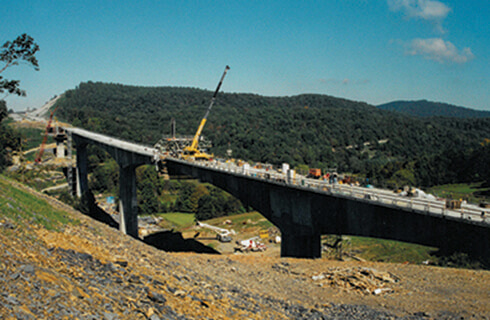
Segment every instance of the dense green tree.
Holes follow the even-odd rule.
[[[139,188],[138,197],[138,206],[140,214],[155,214],[160,212],[160,208],[157,196],[154,189],[151,184],[145,183]]]
[[[39,46],[35,43],[33,38],[26,34],[22,34],[12,41],[8,41],[3,44],[0,53],[0,61],[4,64],[0,68],[0,74],[8,68],[17,65],[22,62],[32,66],[35,70],[39,70],[38,60],[35,56],[36,52],[39,50]],[[26,95],[25,91],[19,88],[20,82],[19,80],[9,80],[0,75],[0,94],[5,92],[22,96]]]
[[[217,216],[217,212],[216,208],[217,202],[215,198],[208,194],[209,195],[205,195],[199,199],[197,212],[196,213],[196,219],[199,220],[207,220],[213,218]]]
[[[0,171],[4,171],[5,167],[11,164],[11,160],[10,156],[12,151],[20,150],[21,144],[21,137],[20,133],[12,129],[12,128],[5,124],[5,116],[0,123]],[[3,114],[3,109],[5,105],[0,99],[0,114]]]
[[[114,159],[108,158],[110,159],[105,160],[105,163],[94,166],[91,172],[90,188],[96,192],[100,193],[104,193],[119,194],[119,166]]]
[[[20,80],[8,80],[1,75],[5,70],[22,62],[34,67],[35,71],[39,69],[38,62],[35,55],[39,48],[34,42],[33,38],[23,33],[13,41],[8,41],[3,44],[0,51],[0,62],[4,64],[0,66],[0,93],[15,94],[21,96],[25,96],[25,91],[19,88]],[[8,116],[7,106],[4,100],[0,100],[0,171],[4,169],[10,162],[9,155],[9,151],[20,150],[20,135],[13,130],[2,123],[4,119]]]
[[[160,212],[160,205],[158,199],[163,187],[161,180],[156,171],[154,166],[146,165],[138,167],[136,171],[137,179],[137,193],[139,212],[143,214],[154,214]]]
[[[8,117],[8,112],[6,102],[4,100],[0,100],[0,122],[1,122],[6,118]]]
[[[195,189],[193,193],[190,195],[189,200],[189,205],[191,212],[195,213],[198,211],[199,201],[203,196],[208,195],[209,195],[209,192],[207,188],[202,184],[198,184]]]
[[[185,212],[190,213],[192,213],[192,207],[190,199],[192,194],[196,191],[197,183],[184,181],[181,185],[180,192],[175,204],[175,211]]]

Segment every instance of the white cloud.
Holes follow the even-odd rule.
[[[448,41],[445,41],[440,38],[431,38],[427,39],[413,39],[407,46],[407,54],[412,55],[420,55],[428,59],[437,61],[441,63],[451,62],[452,63],[465,63],[474,58],[474,56],[470,48],[465,48],[461,51],[457,49],[455,45]]]
[[[440,21],[446,18],[448,14],[451,10],[448,6],[443,3],[439,1],[429,0],[388,0],[388,4],[391,10],[396,11],[401,11],[405,13],[408,17],[413,18],[419,18],[430,21]]]
[[[446,31],[442,26],[442,22],[447,16],[452,9],[440,1],[428,0],[387,0],[389,6],[392,11],[403,11],[408,18],[422,19],[431,23],[435,26],[435,30],[441,33],[445,33]]]

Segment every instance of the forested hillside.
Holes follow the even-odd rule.
[[[8,165],[10,165],[10,158],[9,153],[15,150],[19,150],[21,138],[18,132],[15,131],[7,125],[5,124],[8,120],[8,113],[6,103],[4,100],[0,100],[0,172]]]
[[[276,164],[287,162],[294,166],[305,164],[311,167],[332,168],[357,174],[381,185],[396,185],[405,184],[425,186],[452,182],[489,180],[490,174],[488,161],[490,154],[490,126],[490,118],[472,119],[438,118],[418,118],[382,110],[370,105],[329,96],[308,94],[288,97],[266,97],[252,94],[220,93],[202,133],[213,142],[212,153],[225,158],[227,148],[233,149],[233,157]],[[156,143],[162,135],[170,133],[170,120],[175,117],[178,134],[193,135],[211,99],[212,92],[193,88],[161,87],[152,88],[88,82],[82,83],[75,89],[67,91],[58,101],[58,117],[80,127],[150,145]]]
[[[446,104],[447,103],[432,102],[425,100],[420,100],[418,101],[396,101],[384,104],[378,106],[379,109],[394,111],[404,113],[412,116],[427,117],[443,117],[466,118],[490,118],[490,111],[482,111]]]

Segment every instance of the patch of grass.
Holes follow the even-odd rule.
[[[19,224],[35,224],[40,225],[49,230],[54,230],[59,231],[64,224],[78,224],[79,222],[69,217],[67,212],[53,207],[45,200],[36,195],[15,186],[12,181],[0,174],[0,213],[2,217],[7,217],[12,221]]]
[[[259,230],[266,230],[274,225],[258,212],[254,211],[246,213],[230,216],[226,216],[212,219],[205,221],[211,225],[222,226],[225,220],[230,220],[232,223],[232,227],[235,231],[240,232],[244,231],[246,229],[248,230],[252,228]]]
[[[32,170],[26,170],[14,171],[6,173],[7,177],[14,179],[39,191],[45,188],[51,187],[60,184],[65,183],[66,181],[61,168],[57,168],[49,166],[45,166]]]
[[[490,187],[484,187],[482,182],[477,183],[463,184],[451,184],[436,186],[428,189],[427,191],[439,197],[444,198],[448,197],[454,199],[468,199],[469,202],[478,203],[483,200],[490,201],[490,197],[479,196],[478,193],[489,191]]]
[[[438,259],[430,254],[436,250],[436,248],[429,247],[396,241],[380,239],[360,237],[349,237],[351,240],[351,251],[362,258],[367,260],[374,261],[393,262],[400,263],[407,262],[419,264],[427,260],[433,261]]]
[[[167,213],[163,214],[159,214],[158,216],[162,217],[169,222],[174,226],[179,229],[187,228],[195,223],[195,216],[194,214],[184,213]]]
[[[24,123],[26,124],[16,122],[12,122],[10,125],[16,129],[17,131],[21,133],[23,142],[23,147],[24,151],[34,148],[39,147],[43,140],[45,132],[45,124],[41,125],[30,124]],[[48,136],[47,144],[54,142],[54,139],[50,136]]]

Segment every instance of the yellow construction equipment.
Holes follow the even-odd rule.
[[[186,160],[194,159],[197,160],[209,160],[213,156],[199,150],[198,147],[199,140],[204,126],[207,120],[207,118],[214,103],[218,92],[221,86],[225,76],[230,67],[227,65],[225,68],[224,72],[216,89],[211,100],[211,102],[206,112],[192,141],[191,145],[186,147],[183,149],[182,158]]]

